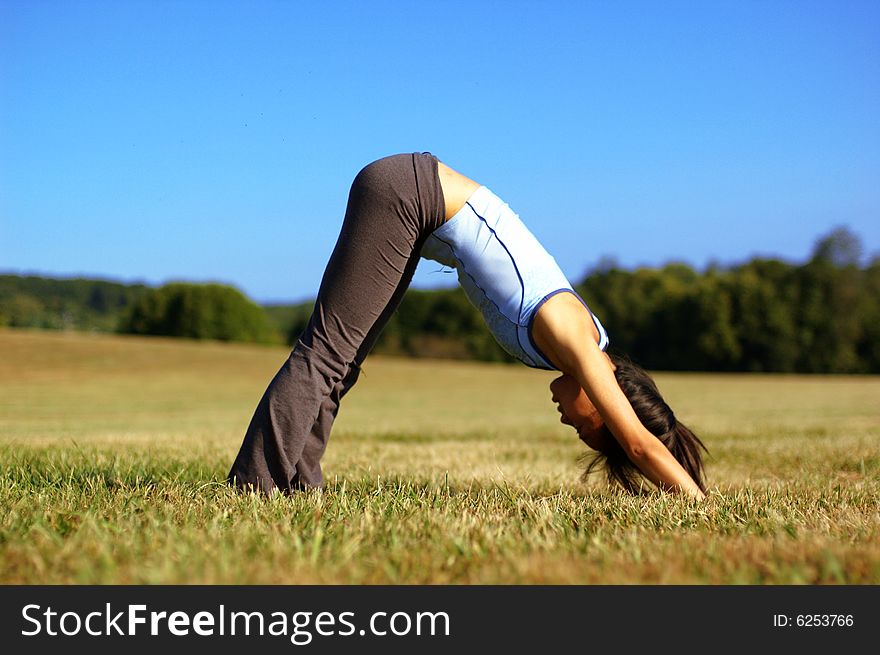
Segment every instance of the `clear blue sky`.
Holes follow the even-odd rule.
[[[2,0],[0,4],[0,271],[70,276],[76,274],[155,284],[174,279],[231,282],[259,302],[300,300],[313,296],[337,236],[351,179],[365,162],[396,152],[428,150],[505,198],[575,282],[604,255],[628,266],[682,260],[701,267],[711,260],[730,264],[760,253],[802,262],[818,236],[843,223],[861,236],[867,253],[880,252],[880,1],[513,2],[125,2]],[[434,263],[424,261],[416,278],[419,287],[453,283]]]

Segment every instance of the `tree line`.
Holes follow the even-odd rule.
[[[825,373],[880,373],[880,256],[861,265],[861,243],[847,228],[838,228],[818,240],[809,259],[800,265],[772,258],[756,258],[732,267],[711,266],[701,272],[681,263],[627,270],[610,261],[599,262],[575,287],[609,331],[613,351],[623,352],[646,367],[657,370],[730,371]],[[217,284],[170,283],[157,288],[86,279],[69,280],[0,275],[0,326],[90,330],[292,345],[307,324],[313,304],[259,306],[234,287]],[[404,356],[513,361],[495,342],[478,313],[459,288],[429,291],[410,289],[378,341],[374,352]]]
[[[112,332],[117,330],[122,316],[139,298],[151,292],[151,288],[143,284],[124,284],[110,281],[79,278],[67,279],[12,275],[0,275],[0,326],[51,329],[65,329]]]

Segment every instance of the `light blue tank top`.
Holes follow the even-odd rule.
[[[480,186],[458,212],[429,236],[421,252],[423,257],[456,269],[459,281],[471,303],[480,311],[492,334],[505,351],[530,367],[556,370],[531,339],[530,325],[539,307],[555,294],[567,291],[577,295],[557,264],[507,204],[484,186]],[[600,336],[599,347],[605,351],[609,341],[606,331],[597,318],[590,312]]]

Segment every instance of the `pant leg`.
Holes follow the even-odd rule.
[[[317,418],[309,434],[306,439],[300,459],[296,462],[296,472],[291,482],[292,487],[298,489],[320,488],[324,480],[320,462],[327,445],[331,429],[338,412],[343,397],[355,384],[360,374],[360,366],[353,362],[347,374],[327,397],[321,407]]]
[[[394,295],[366,337],[359,350],[346,375],[330,394],[322,405],[318,416],[306,441],[302,455],[296,466],[297,472],[292,484],[296,489],[319,488],[324,483],[320,460],[325,450],[333,423],[337,415],[341,400],[359,379],[362,364],[374,345],[391,316],[398,307],[412,278],[418,263],[421,248],[419,245],[411,259]]]
[[[425,238],[445,220],[445,208],[437,174],[437,161],[432,155],[395,155],[367,165],[354,179],[340,236],[326,268],[310,322],[284,364],[270,383],[256,409],[229,474],[229,483],[269,493],[276,487],[284,493],[320,480],[320,461],[342,396],[356,382],[360,364],[352,365],[365,357],[364,344],[369,348],[396,307],[411,279]]]

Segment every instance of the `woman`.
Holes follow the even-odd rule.
[[[353,182],[339,239],[327,265],[310,321],[283,366],[274,377],[258,405],[229,474],[230,484],[267,493],[322,486],[323,480],[320,464],[341,399],[357,380],[362,363],[405,292],[421,256],[453,266],[469,299],[478,307],[497,341],[512,355],[529,366],[561,371],[563,375],[551,383],[552,397],[562,415],[562,422],[575,427],[581,439],[608,460],[609,476],[635,491],[638,473],[660,487],[703,498],[702,467],[699,439],[677,422],[647,374],[625,360],[612,359],[604,352],[609,340],[602,325],[575,292],[555,262],[506,204],[489,190],[448,167],[428,152],[388,156],[364,167]]]

